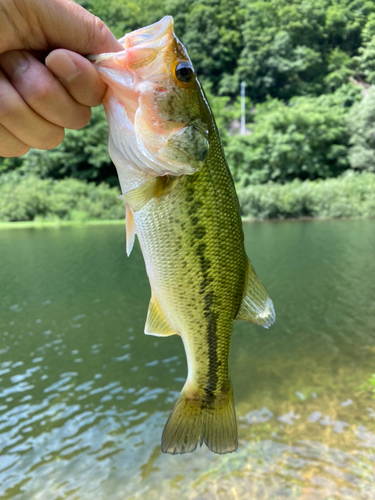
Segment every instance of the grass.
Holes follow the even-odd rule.
[[[119,189],[102,183],[98,185],[75,179],[65,179],[58,181],[50,179],[41,179],[34,176],[23,176],[15,172],[0,177],[0,227],[53,227],[67,225],[117,223],[124,220],[124,203],[118,199]],[[303,181],[296,180],[287,184],[270,183],[261,185],[238,186],[238,192],[242,214],[245,220],[284,219],[330,219],[371,218],[375,217],[375,174],[367,172],[360,173],[348,172],[341,177],[323,180]]]
[[[79,221],[69,220],[56,220],[50,221],[52,220],[37,220],[29,221],[7,222],[0,222],[0,229],[14,229],[35,228],[39,228],[52,227],[56,228],[70,226],[85,226],[108,225],[119,225],[117,224],[125,225],[125,219],[107,220],[96,219]]]
[[[328,219],[339,218],[345,219],[352,218],[375,218],[375,174],[367,172],[359,174],[352,172],[348,172],[339,178],[303,182],[298,180],[285,184],[270,183],[262,185],[251,185],[237,189],[239,197],[242,213],[245,217],[252,219],[283,219],[316,218]]]

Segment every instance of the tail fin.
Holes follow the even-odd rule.
[[[192,394],[184,388],[178,398],[167,422],[162,435],[162,451],[166,453],[179,454],[193,452],[196,448],[199,441],[201,446],[204,441],[210,450],[219,454],[229,453],[237,450],[238,444],[237,428],[232,389],[222,393],[214,398],[203,397],[197,394]]]

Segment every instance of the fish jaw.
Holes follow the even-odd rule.
[[[125,35],[120,41],[125,50],[115,53],[108,53],[89,57],[109,88],[102,102],[107,115],[112,146],[110,152],[118,159],[122,155],[122,162],[136,170],[152,176],[193,174],[203,167],[205,154],[208,150],[209,125],[202,120],[202,107],[207,106],[200,86],[195,76],[190,83],[183,83],[177,79],[175,71],[178,64],[182,62],[191,66],[191,62],[183,46],[173,32],[173,19],[167,15],[157,23]],[[189,142],[192,136],[197,138],[197,154],[192,156]],[[189,127],[193,127],[195,133],[181,133]]]
[[[143,46],[145,45],[155,47],[162,47],[164,44],[164,37],[169,36],[174,24],[172,16],[165,16],[159,21],[148,26],[136,30],[130,33],[126,34],[118,40],[125,49],[136,46]]]

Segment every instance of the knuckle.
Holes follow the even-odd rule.
[[[63,141],[65,134],[64,128],[60,127],[54,127],[53,130],[46,134],[41,142],[43,144],[34,146],[35,147],[46,150],[54,149],[55,148]]]
[[[42,103],[49,102],[51,99],[51,89],[49,85],[45,83],[40,82],[37,86],[30,87],[27,98],[27,101],[30,106],[33,107],[37,106]]]
[[[89,122],[91,118],[91,108],[86,108],[82,109],[81,114],[77,115],[71,127],[67,127],[72,129],[77,130],[84,128]]]
[[[10,96],[6,95],[0,95],[0,121],[6,121],[15,117],[22,117],[24,113],[26,106],[24,102],[18,99],[12,99],[8,97]]]
[[[108,37],[108,28],[106,25],[99,17],[95,16],[94,23],[94,29],[92,35],[92,40],[89,41],[92,42],[100,46],[105,44],[106,41]]]

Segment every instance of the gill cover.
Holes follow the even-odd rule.
[[[118,41],[125,47],[123,51],[90,57],[103,79],[108,85],[108,90],[103,101],[109,124],[109,146],[110,154],[115,164],[121,163],[147,174],[159,176],[192,174],[201,169],[208,151],[208,126],[202,119],[202,106],[205,106],[203,93],[185,49],[174,34],[172,16],[167,16],[156,23],[128,34]]]

